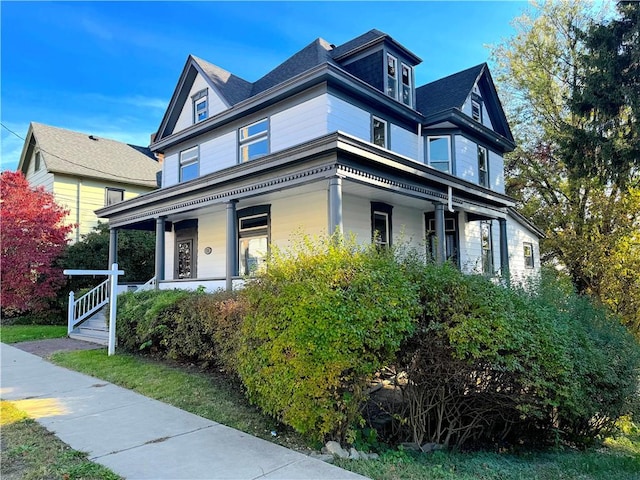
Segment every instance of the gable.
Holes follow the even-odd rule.
[[[194,124],[194,96],[200,92],[206,91],[208,112],[206,118],[210,118],[249,97],[251,93],[252,84],[230,73],[223,69],[192,55],[189,55],[155,138],[155,142],[184,129]]]
[[[417,102],[417,109],[428,119],[438,117],[450,111],[459,111],[472,118],[472,103],[474,99],[480,103],[482,108],[482,122],[485,127],[494,131],[513,144],[513,137],[511,132],[488,67],[485,63],[454,74],[422,86],[416,90]]]
[[[194,124],[195,108],[195,100],[198,95],[204,94],[206,97],[207,118],[213,116],[227,109],[227,105],[216,89],[212,88],[209,82],[199,73],[197,73],[187,94],[183,96],[184,98],[181,108],[179,104],[174,107],[181,110],[172,129],[168,134],[172,134],[182,130]]]

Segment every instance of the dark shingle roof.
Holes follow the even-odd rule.
[[[318,65],[328,62],[334,63],[331,57],[330,52],[332,48],[330,44],[321,38],[318,38],[274,69],[258,80],[253,85],[251,96],[258,94],[291,78]]]
[[[427,117],[434,114],[453,108],[461,108],[474,87],[474,85],[486,67],[486,63],[484,63],[427,84],[416,89],[417,106],[417,110]]]
[[[230,106],[234,105],[250,96],[252,87],[252,83],[245,80],[217,66],[197,57],[191,55],[194,60],[206,74]]]
[[[387,34],[376,29],[373,29],[345,43],[334,48],[331,53],[333,58],[338,58],[352,51],[358,50],[364,46],[377,40],[388,36]]]

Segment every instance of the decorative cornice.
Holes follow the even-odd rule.
[[[192,210],[223,202],[228,199],[237,200],[253,196],[276,187],[281,188],[284,184],[288,187],[296,186],[319,177],[324,178],[335,173],[335,165],[325,165],[262,181],[211,194],[208,194],[184,201],[166,205],[134,214],[121,217],[112,223],[114,227],[179,212]]]

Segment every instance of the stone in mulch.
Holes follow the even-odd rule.
[[[101,345],[69,338],[58,338],[54,339],[50,339],[31,341],[21,342],[13,344],[11,346],[46,359],[52,354],[56,352],[63,351],[92,350],[95,349],[106,348]]]

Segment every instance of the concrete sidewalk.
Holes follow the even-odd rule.
[[[90,459],[107,467],[127,479],[336,479],[353,480],[366,478],[302,454],[257,438],[95,378],[56,366],[38,357],[5,344],[0,344],[1,375],[0,380],[0,397],[4,400],[15,401],[19,407],[74,449],[88,453]]]

